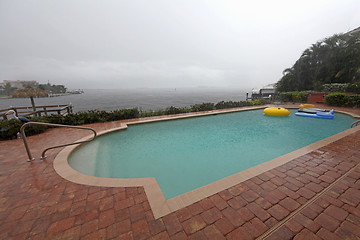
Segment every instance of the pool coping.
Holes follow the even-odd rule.
[[[71,168],[68,162],[68,158],[73,151],[81,145],[75,145],[66,147],[56,155],[53,165],[55,170],[60,176],[69,181],[80,184],[93,186],[114,187],[144,187],[147,197],[155,219],[159,218],[183,208],[201,200],[231,187],[272,169],[282,165],[297,158],[320,148],[356,132],[360,130],[360,126],[358,126],[344,131],[299,149],[250,168],[201,187],[175,197],[167,200],[164,196],[155,178],[144,178],[122,179],[96,177],[83,174]],[[121,123],[119,127],[106,130],[99,132],[98,136],[104,135],[109,133],[126,129],[130,125],[154,122],[180,119],[244,111],[262,109],[270,106],[258,106],[254,107],[246,107],[233,109],[217,110],[177,115],[169,115],[156,118],[146,119],[130,120],[125,123]],[[341,113],[350,115],[355,118],[360,118],[358,115],[343,111],[335,111]],[[88,136],[80,139],[80,141],[89,139],[93,136]],[[298,108],[294,107],[287,106],[287,108]]]

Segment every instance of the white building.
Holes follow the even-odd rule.
[[[263,86],[260,88],[256,89],[252,89],[252,99],[261,99],[259,98],[266,99],[270,99],[274,96],[276,89],[276,83],[271,83],[273,84],[268,84]]]

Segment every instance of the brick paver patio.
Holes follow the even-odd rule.
[[[27,156],[21,139],[0,142],[0,239],[186,239],[360,239],[360,129],[353,134],[271,170],[161,218],[155,220],[145,193],[143,187],[125,188],[97,187],[75,184],[60,177],[54,170],[52,162],[59,150],[51,150],[46,160],[42,161],[38,159],[42,150],[48,146],[76,140],[87,134],[77,130],[63,129],[51,129],[37,136],[29,137],[29,143],[37,160],[31,163],[26,162]],[[97,130],[112,128],[120,125],[120,121],[90,125]]]

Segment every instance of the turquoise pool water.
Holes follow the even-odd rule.
[[[85,144],[72,153],[69,159],[69,163],[75,170],[88,175],[101,177],[120,178],[132,178],[155,177],[167,199],[171,198],[218,180],[295,150],[340,132],[346,130],[355,119],[343,114],[335,113],[335,118],[331,120],[307,118],[295,116],[295,110],[291,110],[290,117],[272,117],[263,114],[263,110],[248,111],[162,122],[134,125],[125,130],[102,136],[92,142]]]

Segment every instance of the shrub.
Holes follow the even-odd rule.
[[[101,122],[113,121],[127,119],[136,118],[140,116],[138,109],[134,108],[135,109],[125,109],[117,110],[109,112],[103,111],[97,111],[93,110],[86,112],[78,112],[73,114],[69,114],[65,116],[59,115],[52,115],[40,117],[34,117],[29,120],[39,122],[44,122],[57,124],[70,125],[80,125]],[[0,140],[14,139],[20,130],[22,123],[14,119],[9,120],[0,120]],[[38,134],[46,130],[48,128],[45,126],[29,125],[31,126],[26,127],[25,132],[27,136]]]
[[[140,117],[140,113],[138,109],[137,108],[134,108],[130,109],[126,109],[116,110],[109,113],[112,114],[112,117],[109,117],[105,120],[107,121],[111,121],[120,120],[136,118]],[[103,111],[103,112],[107,113],[104,111]],[[109,120],[110,119],[112,120]]]
[[[173,106],[166,108],[165,111],[163,111],[164,114],[163,115],[177,114],[189,112],[191,111],[191,109],[185,108],[177,108]]]
[[[326,96],[325,97],[325,101],[328,105],[335,106],[341,106],[356,107],[360,107],[360,95],[347,95],[343,93],[335,93],[333,94],[329,94]]]
[[[343,93],[332,93],[334,94],[329,94],[325,96],[325,103],[332,106],[344,106],[347,101],[347,95]]]
[[[347,96],[347,100],[346,104],[347,106],[356,107],[360,107],[360,95],[349,95]]]
[[[213,103],[204,103],[200,104],[196,104],[192,106],[191,107],[191,108],[193,112],[206,111],[215,110],[215,104]]]
[[[305,91],[299,92],[295,91],[297,92],[284,92],[280,93],[280,100],[283,102],[298,102],[305,103],[307,102],[308,92],[303,92]]]
[[[224,101],[220,101],[222,102],[218,102],[215,106],[216,109],[222,109],[231,108],[235,108],[240,107],[247,106],[251,105],[249,103],[244,101],[236,102],[230,101],[226,102]]]
[[[12,139],[16,138],[16,134],[20,131],[21,123],[16,120],[12,119],[10,120],[0,120],[0,140],[11,139]]]
[[[290,92],[283,92],[281,93],[280,94],[280,100],[283,102],[292,102],[292,93]]]
[[[104,111],[92,110],[85,112],[79,112],[71,114],[65,116],[57,115],[52,115],[40,118],[42,121],[50,123],[70,125],[76,125],[89,124],[99,122],[103,122],[121,120],[127,119],[136,118],[140,116],[140,114],[137,108],[132,109],[126,109],[116,110],[109,112]]]
[[[308,92],[296,92],[295,97],[297,100],[298,98],[298,101],[302,103],[306,103],[307,102]]]
[[[258,99],[250,101],[248,105],[246,106],[255,105],[262,105],[270,103],[270,100],[261,99]]]
[[[20,127],[24,124],[14,119],[9,119],[11,120],[0,120],[0,140],[3,140],[14,139],[17,137],[17,133],[20,132]],[[48,127],[44,126],[28,125],[25,130],[25,134],[28,136],[35,135],[44,132],[47,128]]]

